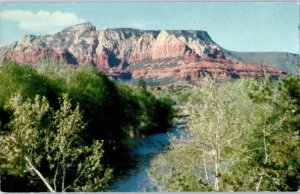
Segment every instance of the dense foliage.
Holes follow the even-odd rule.
[[[172,140],[169,151],[159,155],[154,159],[148,172],[154,188],[159,191],[296,191],[300,190],[300,117],[300,77],[295,75],[282,76],[279,81],[273,81],[267,78],[260,80],[240,80],[220,83],[209,79],[205,80],[191,92],[184,111],[189,114],[188,127],[188,133],[183,134],[181,138]]]
[[[3,189],[7,191],[100,191],[105,190],[112,175],[111,167],[115,167],[114,163],[121,163],[119,152],[123,148],[122,141],[129,136],[146,134],[166,130],[171,124],[174,113],[171,100],[164,98],[157,98],[144,87],[138,88],[133,88],[113,81],[90,65],[84,65],[77,68],[72,68],[47,61],[33,67],[26,65],[17,65],[11,62],[6,62],[0,69],[0,147],[4,149],[0,150],[0,172],[2,179]]]

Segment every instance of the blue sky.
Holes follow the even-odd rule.
[[[21,3],[17,4],[13,3],[0,3],[0,45],[4,45],[19,39],[26,34],[44,35],[53,33],[61,30],[66,27],[79,23],[86,22],[90,22],[99,29],[122,27],[157,30],[164,29],[204,30],[208,32],[214,41],[226,49],[238,51],[282,51],[286,52],[299,53],[299,6],[294,2],[263,2],[231,2],[219,3],[207,2],[186,2],[130,3]]]

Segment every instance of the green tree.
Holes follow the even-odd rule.
[[[29,157],[31,162],[55,191],[64,189],[73,190],[70,185],[77,172],[73,167],[78,163],[82,163],[87,156],[81,152],[75,153],[78,147],[89,149],[99,142],[105,151],[101,160],[112,165],[120,165],[120,158],[124,159],[125,147],[122,143],[124,139],[131,135],[140,135],[164,131],[171,125],[174,114],[172,101],[167,98],[161,98],[144,89],[130,87],[120,83],[113,82],[97,69],[87,64],[74,69],[65,65],[61,65],[54,61],[45,61],[33,66],[16,64],[9,61],[0,67],[0,137],[5,138],[17,131],[17,124],[11,124],[18,121],[20,127],[26,124],[32,128],[25,130],[29,133],[37,133],[37,140],[32,139],[37,145],[33,144],[32,153],[40,157],[35,160]],[[58,98],[68,93],[72,106],[70,112],[74,119],[74,128],[68,128],[69,132],[64,131],[65,138],[70,138],[70,143],[58,145],[59,139],[56,133],[61,132],[60,122],[69,122],[69,118],[59,117],[57,111],[61,109],[63,104]],[[20,174],[25,179],[24,184],[29,191],[27,183],[38,178],[30,176],[34,171],[30,170],[22,173],[16,169],[30,165],[24,160],[20,160],[20,165],[8,168],[13,163],[7,161],[4,156],[0,161],[4,165],[0,169],[3,174],[11,174],[13,180],[9,182],[16,184]],[[49,107],[40,119],[33,121],[36,112],[23,106],[27,104],[36,104],[35,95],[44,96]],[[22,123],[16,119],[14,107],[18,108],[24,112],[24,116],[30,113],[32,115],[25,118],[32,124]],[[16,93],[20,93],[20,103],[14,106],[8,103],[9,99]],[[71,146],[75,156],[71,157],[66,153],[58,153],[67,148]],[[78,105],[80,108],[80,119],[84,126],[78,121],[79,116],[75,117]],[[74,163],[71,172],[63,170],[68,168],[67,163]],[[39,191],[43,191],[42,187],[30,187]],[[81,176],[79,182],[89,182]],[[85,153],[95,153],[97,152],[85,150]],[[56,169],[50,163],[56,162]],[[46,152],[44,147],[50,148]],[[57,173],[55,181],[52,179]],[[78,139],[73,141],[72,137]],[[75,159],[70,162],[70,158]],[[31,177],[27,181],[26,177]],[[59,158],[64,160],[60,162]]]
[[[281,77],[275,88],[270,84],[263,83],[265,89],[257,93],[263,95],[267,89],[267,91],[272,91],[269,100],[257,101],[255,97],[253,102],[260,103],[260,106],[266,106],[268,103],[272,108],[272,112],[266,116],[264,122],[257,126],[254,132],[252,141],[249,143],[250,149],[255,149],[255,152],[251,152],[251,158],[249,161],[255,168],[260,169],[261,174],[258,182],[256,186],[256,191],[266,190],[279,191],[295,191],[300,189],[300,141],[299,137],[300,117],[300,76],[290,75],[288,76]]]
[[[250,87],[249,96],[252,100],[256,117],[252,128],[249,132],[249,137],[247,147],[248,151],[243,163],[231,169],[232,173],[230,177],[226,177],[226,181],[228,185],[234,185],[234,190],[253,191],[297,191],[300,187],[300,179],[299,168],[300,164],[299,125],[300,121],[299,117],[300,83],[298,76],[289,75],[280,78],[279,82],[272,82],[267,76],[262,80],[250,81]]]
[[[251,119],[254,115],[251,108],[251,103],[245,91],[247,87],[247,82],[243,80],[235,83],[218,83],[210,79],[206,78],[201,84],[193,90],[189,98],[185,111],[189,114],[188,129],[188,136],[172,142],[170,154],[175,162],[167,163],[164,170],[156,166],[165,160],[165,156],[161,155],[155,160],[149,172],[150,176],[155,184],[163,187],[167,191],[208,191],[212,190],[217,191],[225,191],[231,190],[222,179],[231,174],[230,169],[241,162],[246,151],[245,146],[247,142],[247,132],[251,125]],[[184,183],[184,188],[181,183]]]
[[[35,170],[37,168],[32,168],[31,166],[33,162],[35,163],[40,161],[42,156],[35,152],[39,145],[40,139],[38,135],[42,119],[49,110],[49,106],[45,98],[41,98],[37,95],[34,104],[29,99],[27,102],[23,103],[20,95],[16,95],[9,100],[6,106],[7,110],[12,111],[12,120],[10,121],[8,127],[12,130],[2,132],[0,139],[1,148],[0,153],[1,157],[5,162],[1,163],[1,170],[5,169],[9,174],[13,174],[22,175],[31,169]]]
[[[9,124],[10,131],[5,134],[1,135],[0,143],[2,148],[0,155],[5,162],[1,163],[1,171],[20,176],[29,175],[33,177],[37,177],[47,188],[50,192],[59,191],[102,191],[106,188],[111,177],[112,170],[103,166],[100,162],[103,154],[102,142],[95,140],[91,146],[85,146],[81,134],[85,128],[78,106],[73,110],[69,99],[67,95],[63,96],[60,101],[60,109],[53,113],[45,97],[36,96],[34,102],[28,99],[23,103],[20,94],[11,98],[6,106],[8,110],[12,111],[12,118]]]
[[[142,89],[145,90],[146,90],[147,86],[146,82],[144,78],[145,77],[139,77],[137,81],[137,86]]]
[[[264,80],[240,80],[233,82],[220,83],[210,80],[206,80],[199,86],[192,90],[185,111],[189,116],[187,133],[179,139],[172,140],[169,151],[158,156],[154,159],[148,172],[154,187],[159,191],[282,191],[297,191],[300,187],[300,166],[299,125],[300,81],[299,76],[288,75],[280,78],[279,82],[274,82],[266,76]]]
[[[138,95],[139,103],[141,108],[141,112],[139,116],[140,124],[138,133],[143,134],[151,134],[159,132],[166,131],[171,125],[175,114],[174,107],[173,109],[174,102],[169,98],[164,97],[158,98],[151,93],[152,92],[142,89],[140,89]]]
[[[47,96],[47,93],[50,92],[48,83],[47,78],[39,74],[33,69],[29,66],[25,65],[18,65],[12,62],[5,62],[0,69],[0,92],[1,90],[0,97],[2,102],[6,102],[11,96],[17,92],[20,92],[24,98],[34,98],[36,94],[43,95]]]

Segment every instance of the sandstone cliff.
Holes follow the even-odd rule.
[[[282,70],[258,64],[227,60],[225,56],[226,51],[212,40],[206,31],[181,30],[168,30],[154,31],[130,29],[123,28],[119,29],[96,30],[96,27],[89,23],[84,23],[67,28],[62,31],[52,35],[41,36],[27,35],[20,40],[0,49],[0,61],[7,59],[20,63],[33,64],[45,57],[49,57],[57,59],[64,59],[69,65],[80,65],[86,63],[90,63],[97,67],[102,71],[109,75],[123,79],[129,79],[142,76],[146,78],[157,79],[170,78],[174,80],[179,79],[199,80],[204,74],[208,74],[220,80],[228,80],[243,77],[260,77],[265,69],[272,77],[278,77],[284,73]]]

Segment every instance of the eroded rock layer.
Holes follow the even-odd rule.
[[[152,31],[145,31],[133,29],[116,29],[96,30],[95,26],[89,23],[84,23],[67,28],[62,31],[52,35],[40,36],[26,35],[19,41],[5,47],[0,48],[0,57],[1,61],[8,59],[17,63],[34,64],[43,58],[48,57],[65,60],[69,65],[80,65],[86,63],[90,63],[97,67],[108,75],[124,79],[136,78],[142,76],[146,78],[159,79],[169,77],[173,79],[188,79],[196,81],[200,79],[203,75],[208,74],[219,80],[228,80],[243,77],[260,77],[265,71],[275,78],[285,73],[282,70],[258,64],[233,61],[225,58],[224,49],[215,43],[205,31],[170,30]]]

